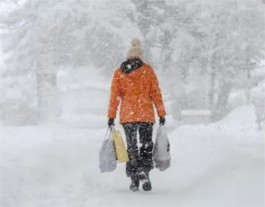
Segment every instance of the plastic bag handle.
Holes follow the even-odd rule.
[[[116,126],[112,125],[109,127],[111,132],[116,131],[115,128],[115,127]]]
[[[113,131],[115,131],[115,127],[113,126],[109,126],[111,127],[108,127],[106,132],[105,135],[104,140],[108,138],[108,134],[112,132]]]
[[[107,139],[108,133],[109,135],[110,127],[108,127],[106,132],[105,135],[104,140]]]

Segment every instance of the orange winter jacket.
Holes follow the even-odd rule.
[[[108,114],[108,118],[116,118],[116,115],[119,104],[121,101],[120,114],[120,123],[137,122],[148,122],[155,123],[155,117],[153,104],[155,105],[157,112],[158,116],[162,117],[166,115],[162,98],[161,92],[159,86],[158,80],[151,66],[144,64],[144,65],[128,74],[122,72],[120,68],[116,69],[113,78],[112,83]]]

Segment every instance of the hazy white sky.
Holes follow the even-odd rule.
[[[29,0],[1,0],[0,5],[0,14],[5,14],[10,12],[20,6],[26,3]]]

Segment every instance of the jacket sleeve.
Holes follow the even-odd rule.
[[[117,111],[120,101],[121,91],[120,93],[119,77],[118,70],[115,71],[112,81],[111,90],[109,105],[108,114],[108,118],[116,118],[116,115]]]
[[[163,101],[161,92],[158,81],[157,77],[153,69],[150,66],[150,77],[151,83],[150,92],[150,96],[156,108],[158,116],[160,117],[164,117],[166,115],[166,111],[165,110]]]

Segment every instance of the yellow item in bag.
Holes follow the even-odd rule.
[[[114,139],[114,144],[115,148],[116,156],[117,161],[122,162],[127,162],[129,160],[127,151],[123,140],[120,131],[113,129],[112,133],[113,141]]]

